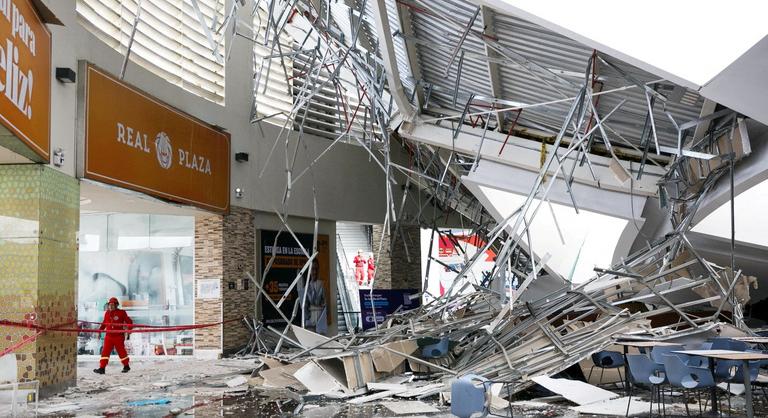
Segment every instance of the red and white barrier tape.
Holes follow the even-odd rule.
[[[83,328],[79,326],[75,328],[66,327],[72,323],[49,327],[38,325],[29,321],[20,322],[16,321],[0,320],[0,326],[6,326],[20,328],[32,329],[36,331],[34,335],[25,337],[20,341],[0,352],[0,357],[13,352],[34,341],[45,332],[65,332],[88,333],[127,334],[128,333],[152,333],[178,331],[198,329],[220,325],[241,320],[239,319],[232,319],[215,323],[191,325],[171,326],[164,326],[137,324],[128,325],[110,324],[106,324],[109,326],[119,326],[130,327],[130,329],[103,330],[91,328]],[[103,325],[99,322],[77,321],[81,324]]]

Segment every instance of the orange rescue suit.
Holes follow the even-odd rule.
[[[355,277],[358,285],[362,285],[365,280],[365,273],[364,269],[367,263],[367,262],[362,256],[358,255],[352,260],[355,266]]]
[[[125,366],[129,366],[129,358],[124,344],[125,338],[125,333],[120,333],[108,332],[105,337],[100,362],[100,368],[105,368],[109,360],[113,348],[116,350],[122,364]],[[131,329],[133,322],[124,310],[118,309],[105,311],[104,318],[99,330],[120,330]]]

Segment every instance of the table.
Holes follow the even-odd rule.
[[[731,339],[748,343],[757,344],[768,344],[768,337],[732,337]]]
[[[745,390],[745,398],[747,417],[754,418],[752,394],[749,369],[749,360],[764,360],[768,359],[768,354],[749,352],[744,352],[729,350],[684,350],[672,352],[675,353],[705,357],[709,359],[709,367],[714,376],[715,365],[714,360],[718,359],[723,360],[733,360],[742,361]],[[716,388],[714,386],[711,391],[712,404],[713,408],[712,412],[717,414]]]
[[[650,347],[671,346],[682,346],[683,344],[678,343],[674,343],[659,341],[618,341],[614,344],[621,345],[628,347]]]
[[[628,347],[643,348],[649,348],[665,346],[679,346],[682,344],[665,342],[661,341],[639,340],[633,341],[629,340],[627,341],[618,341],[614,343],[617,345],[622,345],[625,364],[624,366],[625,374],[625,391],[629,397],[630,395],[630,389],[629,368],[627,359]]]

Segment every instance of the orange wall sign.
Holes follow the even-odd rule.
[[[0,122],[19,139],[47,162],[50,154],[50,107],[51,85],[51,34],[36,12],[29,0],[0,0]]]
[[[229,208],[230,162],[230,136],[188,115],[165,104],[122,82],[91,65],[86,65],[84,177],[106,183],[142,192],[168,200],[194,205],[211,211],[226,212]]]

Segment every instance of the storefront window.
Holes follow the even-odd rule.
[[[122,307],[137,324],[172,326],[193,324],[193,265],[194,217],[139,214],[82,214],[81,219],[80,234],[78,320],[97,323],[103,319],[105,304],[110,297],[118,297]],[[157,355],[192,355],[192,331],[159,333],[136,333],[125,343],[130,355],[136,356]],[[81,334],[78,340],[78,354],[98,354],[102,343],[98,334]]]

